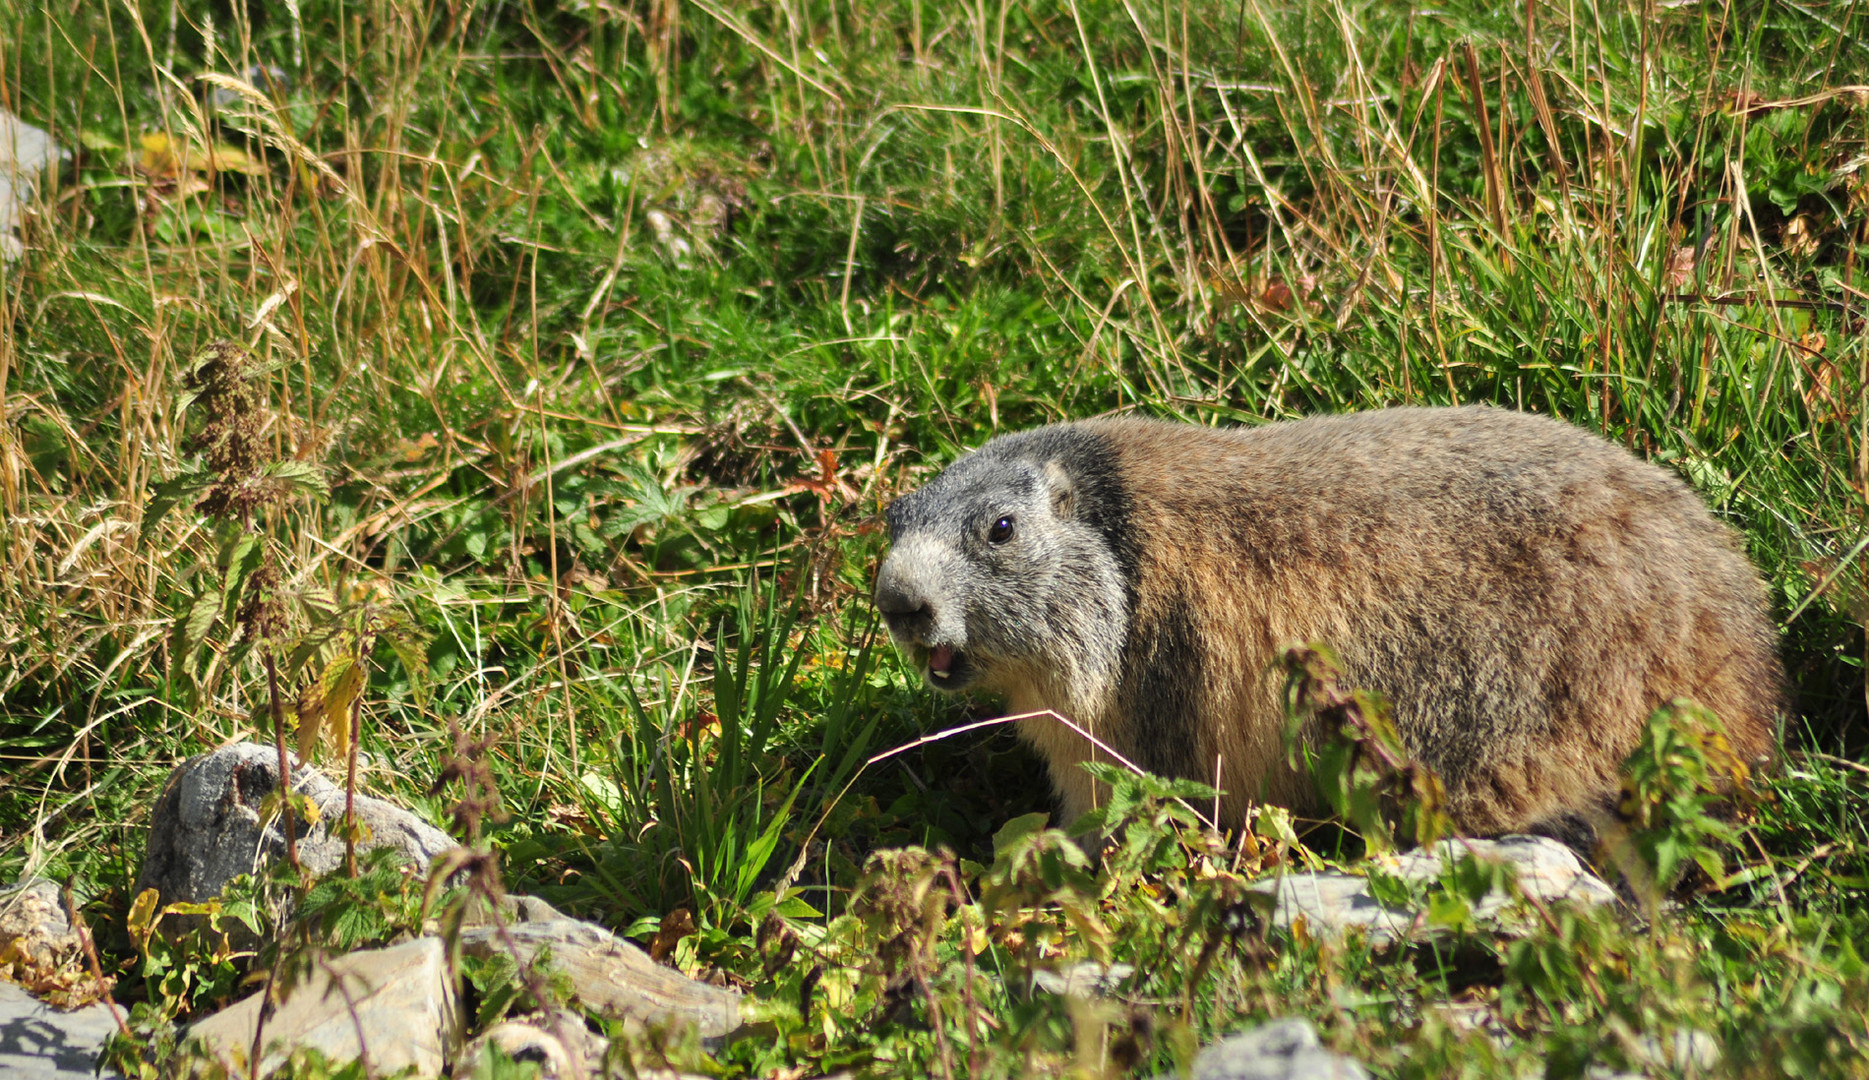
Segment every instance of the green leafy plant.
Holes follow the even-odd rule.
[[[1712,888],[1725,887],[1727,858],[1741,840],[1743,830],[1729,815],[1734,800],[1751,799],[1750,770],[1725,741],[1717,716],[1691,700],[1677,699],[1649,714],[1642,740],[1625,762],[1618,816],[1622,828],[1606,838],[1613,856],[1625,841],[1639,859],[1640,875],[1630,882],[1651,896],[1664,895],[1676,887],[1690,869],[1698,868]]]
[[[135,970],[142,981],[146,1002],[166,1021],[201,1010],[209,1011],[232,1000],[253,954],[253,943],[265,924],[263,901],[254,879],[243,874],[228,883],[220,898],[200,903],[174,902],[162,905],[155,889],[145,889],[131,904],[123,926],[140,957]]]
[[[1444,809],[1445,795],[1438,777],[1408,754],[1390,718],[1388,702],[1372,692],[1341,687],[1341,666],[1328,647],[1316,643],[1287,649],[1281,658],[1285,669],[1286,741],[1293,766],[1306,768],[1329,808],[1361,834],[1372,853],[1393,850],[1399,840],[1423,846],[1452,832]]]
[[[712,709],[697,701],[657,717],[632,686],[623,687],[632,716],[631,752],[618,759],[631,770],[612,781],[586,777],[587,803],[611,835],[595,852],[600,874],[626,888],[652,911],[687,906],[706,922],[739,918],[764,881],[785,865],[778,861],[799,796],[816,781],[816,790],[834,793],[861,767],[877,723],[864,707],[876,661],[874,626],[862,631],[856,650],[828,673],[821,739],[812,758],[799,766],[782,725],[808,655],[799,626],[800,603],[782,598],[775,578],[763,588],[746,588],[719,621],[712,644]]]

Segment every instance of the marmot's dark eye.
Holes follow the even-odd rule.
[[[987,537],[990,543],[999,544],[1006,542],[1013,536],[1014,528],[1013,520],[1009,515],[998,519],[988,530]]]

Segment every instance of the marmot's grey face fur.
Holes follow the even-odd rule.
[[[1227,431],[1122,418],[1058,425],[996,438],[890,508],[891,551],[879,571],[874,598],[896,639],[937,689],[985,688],[1005,695],[1025,737],[1046,757],[1068,819],[1102,798],[1079,762],[1111,752],[1157,773],[1220,782],[1227,825],[1262,800],[1307,810],[1316,806],[1309,782],[1286,764],[1279,650],[1295,642],[1322,641],[1337,650],[1350,684],[1384,694],[1408,750],[1442,776],[1454,820],[1471,831],[1560,830],[1615,805],[1621,763],[1639,739],[1649,712],[1678,696],[1695,698],[1723,720],[1729,742],[1745,759],[1769,759],[1785,697],[1766,592],[1735,538],[1678,478],[1581,429],[1545,417],[1485,408],[1402,408]]]
[[[1005,692],[1010,681],[1042,682],[1061,704],[1084,704],[1114,679],[1126,630],[1129,582],[1116,552],[1126,546],[1127,519],[1111,493],[1113,459],[1102,439],[1055,428],[997,440],[963,458],[922,489],[893,503],[888,512],[892,549],[878,575],[874,599],[895,638],[936,689],[954,691],[973,686]]]

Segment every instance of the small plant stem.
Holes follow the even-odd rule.
[[[350,730],[345,791],[345,847],[347,875],[352,878],[357,877],[356,854],[356,821],[354,805],[356,785],[356,771],[361,728],[361,692],[352,700],[350,714]],[[361,649],[356,663],[363,664]]]
[[[963,983],[963,1004],[965,1027],[968,1040],[968,1076],[980,1076],[983,1070],[977,1030],[978,1009],[974,988],[976,972],[975,955],[970,948],[962,948],[965,965],[965,979]],[[969,899],[961,880],[957,861],[950,853],[943,871],[957,913],[966,905]]]
[[[572,684],[567,666],[563,624],[565,619],[567,586],[561,577],[558,556],[557,514],[552,449],[546,422],[544,394],[538,396],[538,415],[541,443],[546,455],[544,514],[548,530],[549,567],[551,586],[546,598],[549,621],[562,690],[572,770],[576,774],[582,774],[576,709],[571,692]],[[534,315],[533,337],[536,343],[538,332],[536,322],[537,300],[537,258],[532,259],[531,283]]]
[[[943,1077],[947,1080],[954,1080],[954,1060],[952,1047],[947,1036],[941,1008],[928,980],[921,958],[918,954],[911,962],[913,977],[925,1000],[929,1015],[929,1023],[934,1032]]]
[[[94,939],[86,922],[81,918],[76,904],[71,881],[67,880],[62,892],[68,923],[78,937],[93,979],[101,991],[106,985]],[[101,995],[122,1036],[126,1038],[133,1038],[132,1033],[121,1010],[107,995]]]
[[[292,783],[290,763],[285,745],[283,704],[280,695],[276,658],[271,649],[267,647],[263,654],[267,679],[275,749],[277,757],[282,810],[281,821],[286,840],[287,858],[295,873],[302,878],[302,870],[297,847],[295,814],[291,803]]]
[[[1438,315],[1438,282],[1443,269],[1438,204],[1439,199],[1438,184],[1440,165],[1445,85],[1441,79],[1435,79],[1435,119],[1428,202],[1429,306],[1429,320],[1442,370],[1449,393],[1449,404],[1458,405],[1460,401],[1446,353]]]
[[[1477,53],[1470,41],[1463,45],[1467,81],[1471,99],[1471,106],[1475,127],[1480,137],[1484,187],[1489,215],[1496,232],[1497,241],[1503,249],[1506,241],[1506,225],[1504,211],[1503,178],[1500,173],[1497,151],[1489,119]]]

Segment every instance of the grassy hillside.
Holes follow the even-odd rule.
[[[0,8],[0,102],[70,148],[0,285],[0,880],[31,872],[73,881],[142,1019],[191,1015],[230,995],[236,963],[200,944],[140,944],[124,929],[148,806],[175,760],[237,737],[272,738],[272,682],[286,720],[361,729],[361,782],[445,820],[458,792],[429,790],[457,730],[481,740],[507,816],[485,821],[510,885],[647,940],[668,919],[671,961],[784,1006],[717,1061],[732,1075],[1121,1072],[1172,1068],[1195,1044],[1264,1016],[1301,1013],[1384,1076],[1572,1075],[1636,1060],[1642,1035],[1705,1030],[1723,1045],[1719,1075],[1838,1075],[1869,1046],[1860,940],[1869,929],[1869,734],[1862,667],[1869,550],[1869,284],[1869,41],[1860,4],[1758,0],[1517,6],[1099,0],[686,2],[135,0]],[[1708,856],[1675,905],[1645,921],[1563,916],[1517,947],[1399,958],[1233,933],[1243,881],[1305,851],[1276,821],[1250,838],[1208,838],[1144,797],[1132,855],[1081,868],[1050,833],[996,832],[1050,806],[1038,764],[1000,727],[925,743],[866,767],[872,755],[993,712],[991,703],[935,700],[898,663],[867,604],[881,506],[993,432],[1115,410],[1229,425],[1403,403],[1489,402],[1566,417],[1677,471],[1740,531],[1773,590],[1800,699],[1785,758],[1729,844],[1692,812],[1650,822],[1649,843]],[[1140,966],[1130,998],[1089,1009],[1031,991],[1028,972],[1090,955]],[[1486,1005],[1519,1036],[1507,1049],[1446,1019],[1446,1002]],[[1691,772],[1678,756],[1650,777],[1691,809]],[[408,915],[406,883],[363,931],[380,937]],[[1304,836],[1325,857],[1354,837]]]

